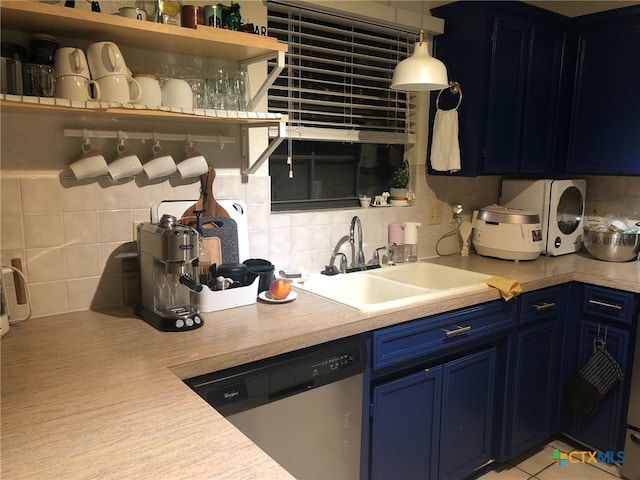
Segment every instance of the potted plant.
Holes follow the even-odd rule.
[[[409,170],[409,165],[407,160],[404,160],[402,164],[393,173],[389,192],[391,200],[408,200],[410,175]]]

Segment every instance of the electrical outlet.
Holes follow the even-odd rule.
[[[588,209],[588,214],[589,220],[596,221],[601,220],[604,215],[604,201],[595,201],[593,200],[589,202]]]
[[[432,225],[441,224],[441,217],[442,205],[440,201],[429,202],[427,216],[427,224]]]

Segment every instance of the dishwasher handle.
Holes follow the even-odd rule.
[[[310,390],[313,386],[313,382],[306,382],[295,385],[269,393],[268,397],[270,402],[274,401]]]

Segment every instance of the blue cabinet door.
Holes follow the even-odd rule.
[[[520,22],[497,18],[495,22],[495,26],[492,38],[493,43],[489,81],[486,128],[485,156],[483,174],[497,174],[516,173],[518,168],[518,159],[521,146],[520,133],[522,125],[525,73],[527,61],[528,27]]]
[[[593,350],[593,342],[596,337],[606,337],[606,348],[622,369],[625,379],[613,387],[608,393],[593,415],[580,415],[573,413],[569,434],[590,447],[603,451],[618,451],[623,450],[626,413],[628,403],[630,367],[630,355],[631,336],[628,330],[623,329],[589,320],[582,319],[580,327],[577,369],[583,366],[589,358]]]
[[[548,174],[556,169],[559,162],[555,159],[564,158],[566,141],[566,125],[562,121],[562,104],[559,91],[562,75],[564,35],[563,31],[536,26],[531,29],[523,113],[521,147],[519,153],[518,173],[529,174]]]
[[[546,322],[527,329],[516,334],[515,364],[511,427],[511,436],[509,448],[509,457],[512,458],[547,440],[552,435],[552,422],[554,418],[554,397],[558,391],[555,372],[559,369],[558,354],[558,334],[555,322]]]
[[[445,364],[443,370],[442,407],[439,465],[439,479],[444,480],[462,479],[491,459],[491,439],[495,389],[496,349],[492,348],[469,355]]]
[[[380,385],[374,388],[372,397],[371,456],[370,479],[375,480],[418,479],[438,479],[437,468],[437,460],[440,426],[442,367],[437,366]]]
[[[565,17],[520,2],[478,2],[467,1],[450,3],[431,10],[432,15],[445,19],[446,31],[435,39],[434,54],[447,65],[449,78],[460,83],[464,96],[459,110],[459,141],[463,168],[456,175],[469,176],[488,174],[534,174],[549,175],[558,163],[564,166],[565,154],[568,105],[561,102],[560,91],[565,82],[566,66],[569,62],[562,63],[566,23]],[[441,108],[448,109],[455,105],[458,96],[446,94],[440,99]]]
[[[581,21],[586,24],[581,29],[578,41],[578,60],[573,102],[567,168],[569,172],[592,174],[640,174],[640,88],[640,62],[637,57],[640,52],[640,7],[635,6],[615,12],[592,15]]]

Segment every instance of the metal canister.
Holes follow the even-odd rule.
[[[220,5],[205,5],[204,8],[204,24],[211,27],[216,28],[222,28],[222,9]]]

